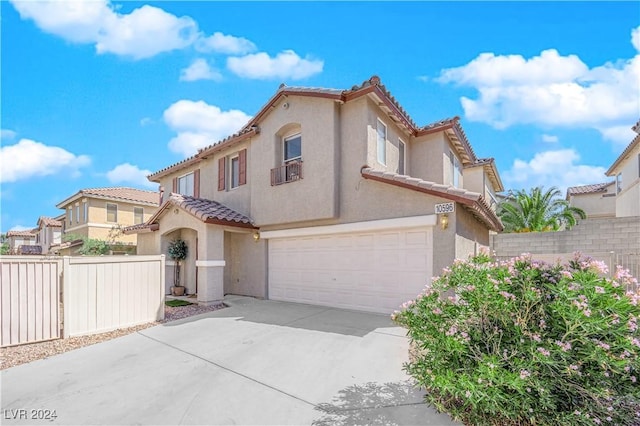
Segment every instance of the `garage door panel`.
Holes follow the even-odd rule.
[[[423,288],[432,275],[432,228],[418,228],[406,230],[392,230],[381,232],[365,232],[327,236],[303,237],[269,240],[269,297],[273,299],[316,304],[345,308],[390,313],[405,301],[415,297]]]

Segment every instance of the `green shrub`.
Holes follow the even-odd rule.
[[[457,261],[413,301],[405,303],[401,312],[394,313],[393,320],[407,328],[412,344],[411,360],[405,365],[407,371],[427,392],[426,401],[456,419],[472,425],[636,425],[640,424],[640,387],[637,382],[639,375],[640,338],[637,324],[640,317],[639,293],[626,293],[626,286],[637,282],[626,271],[619,269],[611,280],[603,277],[607,267],[603,263],[577,257],[567,265],[549,265],[533,261],[526,255],[503,262],[494,262],[485,254],[466,261]]]

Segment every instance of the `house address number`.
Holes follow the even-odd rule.
[[[451,202],[447,203],[435,204],[435,214],[453,213],[455,209],[455,204],[454,202]]]

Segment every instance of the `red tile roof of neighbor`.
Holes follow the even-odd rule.
[[[567,190],[567,198],[570,196],[606,192],[608,187],[614,184],[616,182],[612,181],[611,182],[594,184],[578,186],[570,187]]]
[[[43,216],[41,216],[38,221],[39,226],[41,222],[43,224],[46,226],[51,227],[62,227],[62,222],[59,221],[49,217]]]
[[[365,166],[361,171],[363,178],[374,180],[393,185],[444,198],[460,203],[470,211],[479,220],[492,230],[498,232],[503,230],[503,226],[500,220],[486,202],[484,198],[481,194],[463,189],[454,187],[449,185],[439,184],[395,173],[377,171]]]
[[[26,236],[31,237],[35,237],[36,233],[40,230],[37,228],[33,228],[35,229],[21,230],[12,230],[8,231],[6,235],[7,237],[18,236],[24,237]]]
[[[156,182],[161,178],[173,172],[186,168],[217,151],[255,135],[260,132],[259,124],[264,116],[269,113],[274,105],[281,97],[297,95],[311,97],[320,97],[342,102],[346,102],[370,94],[378,100],[379,107],[385,111],[394,122],[409,134],[417,137],[437,132],[444,131],[460,155],[464,166],[475,164],[478,160],[459,122],[459,117],[452,117],[419,127],[415,123],[404,109],[382,83],[378,76],[372,76],[371,78],[347,90],[339,89],[300,87],[290,87],[282,84],[277,91],[250,121],[238,132],[220,141],[201,149],[193,156],[158,171],[148,176],[149,180]]]
[[[159,201],[159,192],[126,187],[107,187],[103,188],[94,188],[82,189],[72,196],[57,204],[57,208],[63,208],[64,206],[78,198],[89,197],[107,199],[117,201],[121,201],[151,205],[158,205]]]
[[[218,202],[206,199],[198,198],[172,193],[168,199],[160,208],[146,223],[127,227],[123,231],[128,234],[144,231],[154,231],[158,229],[157,223],[160,217],[173,207],[177,207],[189,213],[203,222],[213,224],[246,228],[256,228],[253,224],[250,218]]]

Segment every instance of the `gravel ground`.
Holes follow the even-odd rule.
[[[160,324],[220,309],[225,307],[224,305],[206,306],[200,306],[196,304],[178,307],[170,307],[165,305],[165,320],[148,323],[104,333],[85,336],[81,336],[16,346],[0,349],[0,370],[30,362],[98,343],[129,334]]]

